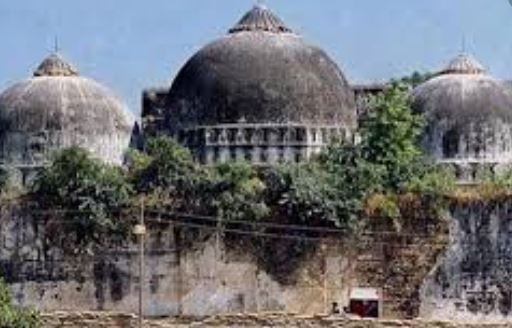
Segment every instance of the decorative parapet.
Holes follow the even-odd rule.
[[[229,124],[206,126],[199,126],[181,130],[177,136],[178,141],[192,150],[201,162],[208,164],[230,160],[244,160],[260,164],[282,162],[299,162],[309,159],[313,153],[317,153],[324,147],[332,141],[339,138],[348,140],[352,137],[348,129],[342,126],[332,125],[277,124],[251,124],[242,123],[238,124]]]

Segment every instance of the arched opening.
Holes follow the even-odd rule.
[[[456,157],[456,156],[459,152],[459,135],[457,130],[456,129],[452,129],[448,131],[443,135],[442,143],[443,157],[446,158],[451,158]]]

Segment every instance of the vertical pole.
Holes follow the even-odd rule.
[[[222,256],[221,253],[220,247],[221,237],[221,224],[220,217],[222,216],[218,216],[217,219],[216,227],[215,240],[215,249],[214,270],[212,280],[216,285],[219,281],[219,264],[221,261]]]
[[[55,35],[54,44],[54,53],[59,53],[60,51],[59,46],[58,37],[59,36]]]
[[[323,263],[323,298],[324,308],[325,314],[329,315],[328,300],[327,280],[327,253],[325,250],[323,253],[322,251]],[[322,244],[322,248],[324,248],[326,246]]]
[[[323,281],[323,298],[324,308],[325,314],[329,315],[328,299],[327,282],[327,276],[326,278],[327,273],[325,269],[324,268]],[[325,264],[325,259],[324,262]]]
[[[143,328],[143,288],[144,266],[144,235],[142,232],[139,236],[139,301],[139,328]],[[141,200],[140,217],[140,221],[139,223],[141,227],[144,227],[144,199]]]
[[[221,232],[220,232],[221,227],[221,223],[219,219],[216,220],[218,220],[216,226],[216,246],[215,244],[216,250],[216,255],[220,260],[220,242]],[[215,274],[217,273],[216,271]]]

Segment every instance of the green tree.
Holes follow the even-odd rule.
[[[386,170],[385,166],[380,163],[375,163],[367,160],[363,155],[363,149],[359,146],[340,142],[331,145],[321,154],[318,160],[321,165],[322,169],[329,173],[330,178],[330,182],[336,190],[336,198],[338,201],[338,219],[340,223],[345,222],[348,227],[356,227],[359,223],[363,211],[366,198],[372,194],[381,191]]]
[[[371,100],[372,109],[359,130],[360,142],[354,145],[343,143],[335,143],[322,152],[318,159],[323,169],[331,174],[330,181],[337,193],[335,198],[338,205],[337,215],[341,222],[350,222],[349,226],[357,226],[365,215],[377,215],[394,220],[394,225],[399,226],[398,222],[401,218],[400,195],[409,194],[420,200],[416,203],[424,207],[440,208],[445,205],[444,199],[447,193],[451,191],[454,185],[453,175],[432,164],[425,156],[420,146],[420,137],[423,131],[424,121],[422,116],[414,113],[411,108],[407,88],[397,84]]]
[[[37,328],[42,326],[42,323],[37,312],[32,310],[20,308],[13,305],[9,291],[4,281],[0,277],[0,328]]]
[[[412,112],[407,91],[403,86],[396,85],[373,99],[369,116],[363,123],[360,131],[362,155],[367,162],[385,167],[384,187],[397,191],[403,184],[411,179],[416,173],[415,171],[423,160],[423,155],[419,143],[419,138],[423,131],[424,123],[422,116]]]
[[[292,224],[311,225],[315,226],[320,225],[337,224],[342,221],[338,220],[337,211],[337,202],[336,191],[333,187],[331,175],[327,171],[323,170],[315,163],[309,164],[295,164],[283,165],[265,173],[266,179],[269,186],[272,186],[268,193],[269,197],[269,203],[273,203],[276,211],[280,218],[288,218],[288,222]]]
[[[129,203],[131,192],[130,186],[127,182],[122,171],[118,168],[107,165],[96,159],[93,159],[87,151],[76,147],[64,150],[57,154],[50,165],[39,173],[32,188],[32,194],[41,208],[48,211],[49,228],[58,229],[66,233],[50,234],[54,238],[61,238],[55,241],[63,242],[72,247],[66,248],[77,252],[87,250],[89,246],[99,245],[116,237],[125,238],[128,228],[127,222],[121,219],[120,211]]]
[[[193,181],[194,176],[201,168],[195,163],[189,150],[183,147],[170,137],[161,136],[147,140],[145,151],[149,159],[141,171],[138,187],[140,190],[147,191],[153,188],[168,188],[177,189],[188,188]]]
[[[434,76],[433,75],[433,74],[429,72],[422,73],[417,71],[414,71],[411,75],[405,76],[401,78],[397,79],[392,79],[391,82],[393,84],[401,83],[411,88],[414,88],[425,82]]]
[[[209,176],[208,169],[196,163],[188,149],[184,148],[173,139],[165,136],[147,139],[145,153],[132,152],[129,158],[129,174],[136,191],[140,194],[145,195],[149,205],[160,207],[165,206],[173,210],[191,212],[202,212],[204,195],[208,192]]]
[[[231,220],[258,221],[269,215],[269,209],[264,198],[264,194],[266,187],[255,168],[251,164],[244,162],[234,162],[217,165],[213,167],[210,182],[209,192],[205,196],[209,198],[205,202],[210,204],[212,210],[211,214],[215,215],[222,220]]]

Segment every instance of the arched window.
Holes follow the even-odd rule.
[[[230,154],[230,159],[233,161],[237,160],[237,148],[232,146],[229,148]]]
[[[443,136],[442,144],[443,156],[446,158],[452,158],[456,156],[458,154],[459,150],[459,135],[457,130],[453,129],[446,132]]]
[[[245,147],[244,150],[244,160],[248,162],[251,162],[252,160],[252,153],[251,148],[247,147]]]
[[[267,149],[266,147],[261,149],[260,158],[260,162],[263,163],[267,163],[268,159],[268,147]]]

